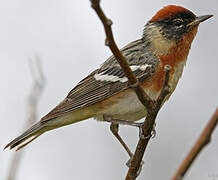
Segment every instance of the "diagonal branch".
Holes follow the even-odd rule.
[[[205,128],[198,139],[195,144],[190,151],[186,157],[183,161],[172,179],[173,180],[182,180],[186,173],[193,163],[196,158],[202,150],[210,141],[211,140],[211,136],[218,123],[218,107],[213,115]]]
[[[41,59],[37,56],[35,61],[34,61],[30,59],[30,69],[31,73],[34,83],[32,87],[32,89],[28,97],[27,103],[28,113],[27,121],[25,123],[24,128],[29,127],[29,125],[34,123],[36,121],[37,117],[37,106],[41,95],[45,85],[45,80],[41,65],[40,60]],[[16,175],[18,171],[18,169],[20,165],[21,158],[24,152],[25,151],[20,151],[15,153],[12,159],[8,174],[7,180],[14,180],[16,179]]]
[[[122,68],[122,69],[124,72],[130,83],[134,89],[139,99],[143,105],[147,107],[151,107],[152,105],[152,101],[149,96],[145,93],[141,86],[139,86],[138,80],[130,68],[130,67],[126,59],[122,54],[116,44],[114,40],[114,39],[111,27],[112,23],[112,21],[111,20],[107,18],[102,9],[100,6],[100,0],[90,0],[92,8],[94,9],[101,21],[104,27],[105,32],[106,36],[105,44],[109,47],[113,54],[116,59]]]
[[[160,95],[156,101],[152,100],[144,91],[142,87],[140,86],[138,81],[136,77],[130,68],[126,59],[122,54],[115,43],[111,27],[112,23],[112,21],[106,17],[106,16],[100,6],[100,0],[90,0],[92,8],[94,9],[103,24],[106,35],[106,39],[105,43],[111,50],[114,56],[119,63],[127,78],[131,86],[134,90],[137,95],[138,98],[142,104],[146,107],[147,111],[147,115],[146,119],[143,124],[143,134],[147,137],[143,139],[142,136],[139,140],[135,153],[132,158],[130,163],[130,167],[128,172],[127,175],[126,180],[132,179],[136,179],[137,176],[140,168],[141,168],[141,164],[144,153],[148,143],[151,137],[151,132],[152,132],[156,117],[161,107],[162,103],[168,94],[170,90],[169,86],[168,84],[171,67],[168,65],[165,66],[165,80],[164,85],[160,94]]]

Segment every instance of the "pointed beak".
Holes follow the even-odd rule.
[[[202,15],[204,16],[199,16],[193,21],[187,25],[188,27],[191,26],[199,25],[200,23],[212,17],[214,15]]]

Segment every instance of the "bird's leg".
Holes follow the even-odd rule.
[[[115,123],[112,122],[110,126],[110,129],[113,134],[118,140],[127,152],[130,157],[131,158],[133,154],[132,153],[126,144],[121,137],[118,132],[119,130],[119,124]]]
[[[154,138],[156,136],[156,132],[155,128],[156,124],[154,124],[151,134],[152,135],[146,136],[144,135],[143,130],[143,123],[137,123],[132,121],[122,120],[114,119],[109,115],[103,115],[104,120],[108,122],[110,122],[116,124],[127,125],[137,127],[139,128],[139,137],[143,139],[150,138],[150,136]]]
[[[131,162],[133,155],[132,153],[126,144],[121,137],[118,132],[119,130],[119,123],[122,124],[123,124],[123,121],[125,125],[130,125],[128,123],[130,121],[115,120],[110,117],[112,116],[104,115],[103,118],[105,121],[110,122],[111,122],[110,129],[113,134],[118,140],[124,148],[130,157],[131,158],[127,161],[126,165],[129,167],[131,166]],[[137,174],[139,174],[142,168],[142,166],[144,163],[142,160],[141,165]],[[136,124],[132,126],[135,126],[140,127],[136,125],[138,123],[134,123]],[[127,122],[127,124],[125,123]]]

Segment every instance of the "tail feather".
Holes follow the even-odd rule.
[[[33,138],[29,140],[25,143],[19,146],[16,150],[17,151],[24,147],[34,140],[39,136],[43,133],[39,134],[35,136],[33,136]]]
[[[4,149],[8,148],[12,149],[17,146],[20,145],[16,150],[18,150],[22,148],[31,142],[43,133],[45,132],[45,127],[46,129],[45,123],[41,122],[39,122],[37,123],[31,127],[21,135],[16,138],[8,144],[6,145]],[[24,142],[25,142],[24,144],[20,144]]]

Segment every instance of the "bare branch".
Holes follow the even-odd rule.
[[[141,103],[145,106],[147,110],[147,114],[146,119],[143,124],[143,134],[148,138],[140,138],[134,155],[133,156],[131,160],[129,171],[128,171],[126,179],[136,179],[137,176],[139,171],[144,153],[148,143],[151,137],[151,135],[157,114],[158,113],[163,101],[169,92],[170,89],[168,85],[169,75],[171,69],[172,68],[168,65],[165,66],[166,75],[164,85],[159,97],[158,97],[157,101],[153,101],[144,91],[142,87],[140,86],[138,81],[136,77],[130,68],[127,62],[125,57],[122,54],[115,43],[111,27],[112,23],[112,21],[106,17],[100,6],[100,0],[90,0],[91,2],[92,8],[94,9],[101,20],[102,24],[103,24],[106,35],[106,39],[105,43],[111,50],[114,56],[119,63],[121,67],[129,81],[129,82],[137,95],[137,96]]]
[[[122,54],[116,44],[114,40],[114,39],[111,27],[112,23],[112,21],[106,17],[106,16],[100,6],[100,0],[90,0],[92,8],[93,8],[99,17],[104,27],[105,33],[106,33],[106,37],[105,44],[109,47],[113,54],[116,59],[117,60],[129,81],[129,82],[135,91],[139,99],[144,106],[148,107],[152,106],[152,101],[149,96],[145,93],[141,86],[140,87],[136,77],[130,68],[130,67],[126,59]]]
[[[27,103],[28,113],[27,121],[25,122],[24,129],[25,129],[31,125],[36,121],[37,117],[37,106],[41,95],[45,85],[45,80],[42,69],[40,61],[40,58],[37,56],[35,61],[34,62],[31,58],[30,61],[30,69],[31,73],[34,83],[32,87],[32,89],[28,97]],[[17,153],[16,151],[12,159],[8,174],[7,180],[15,180],[16,178],[16,174],[17,174],[20,163],[20,161],[24,152],[24,150],[18,152]]]
[[[188,170],[191,166],[196,158],[202,150],[210,141],[211,140],[211,136],[218,123],[218,107],[213,115],[205,128],[198,139],[195,144],[190,151],[183,161],[172,179],[173,180],[182,180],[185,175],[186,174]]]

